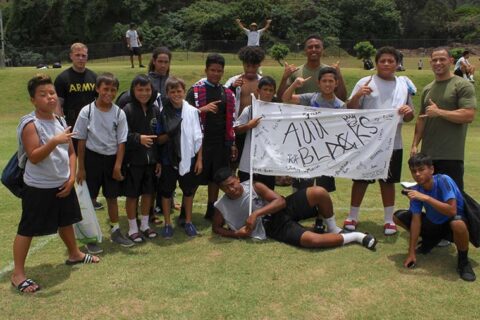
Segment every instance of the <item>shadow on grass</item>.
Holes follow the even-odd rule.
[[[407,257],[407,253],[394,254],[388,256],[388,259],[394,262],[398,270],[401,274],[408,275],[415,277],[419,276],[441,278],[448,281],[459,281],[459,276],[456,270],[457,264],[457,259],[455,246],[451,246],[446,248],[435,248],[428,254],[417,254],[417,260],[416,267],[413,269],[404,268],[403,263]],[[478,267],[478,263],[470,258],[471,263],[473,268]]]

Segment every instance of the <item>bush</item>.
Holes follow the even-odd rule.
[[[273,58],[281,65],[283,64],[279,61],[285,58],[289,53],[290,52],[289,48],[286,45],[280,43],[273,45],[269,50],[269,55]]]
[[[455,61],[459,59],[461,56],[462,58],[462,54],[465,50],[465,48],[454,48],[450,50],[450,53],[455,60]]]
[[[363,42],[359,42],[354,46],[354,50],[358,59],[368,59],[376,53],[376,50],[372,44],[368,41],[361,41]]]

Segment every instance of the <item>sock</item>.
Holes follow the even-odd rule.
[[[145,230],[149,229],[149,215],[142,215],[141,218],[141,224],[140,229],[141,231],[145,231]]]
[[[119,222],[115,222],[117,223],[112,223],[110,224],[111,228],[111,233],[113,233],[117,230],[119,229]]]
[[[394,206],[390,206],[388,207],[384,207],[384,222],[387,223],[393,224],[394,223],[393,220]]]
[[[327,233],[333,233],[337,234],[341,232],[343,230],[336,225],[335,217],[333,214],[330,218],[326,218],[325,220],[327,227]]]
[[[459,249],[458,254],[458,265],[464,265],[468,263],[468,250],[464,251],[460,251]]]
[[[358,221],[359,211],[360,207],[355,207],[351,206],[349,215],[348,215],[347,219],[349,220],[353,220]]]
[[[341,235],[343,238],[343,245],[353,242],[362,243],[362,241],[365,236],[365,234],[360,232],[351,232],[349,233],[341,234]]]
[[[128,219],[129,226],[129,230],[128,234],[131,235],[137,233],[138,233],[138,228],[137,221],[134,217],[134,219]]]

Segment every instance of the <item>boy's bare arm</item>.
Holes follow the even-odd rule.
[[[80,184],[86,179],[85,160],[85,158],[86,140],[80,139],[82,140],[78,140],[77,151],[78,167],[78,171],[76,177],[77,183]]]
[[[69,144],[69,162],[70,174],[69,179],[60,187],[60,191],[61,192],[57,193],[57,197],[61,198],[65,197],[69,195],[75,183],[76,169],[76,155],[74,150],[72,141],[70,141]]]
[[[224,237],[235,238],[247,238],[249,237],[251,232],[247,230],[245,226],[240,229],[236,231],[228,229],[224,227],[224,222],[225,222],[222,215],[219,210],[215,208],[215,212],[213,217],[212,226],[212,231],[217,234]]]
[[[121,168],[125,153],[125,143],[122,143],[118,145],[118,148],[115,163],[114,165],[112,177],[116,180],[121,182],[124,178],[121,172]]]

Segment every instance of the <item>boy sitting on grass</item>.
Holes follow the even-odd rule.
[[[92,200],[98,197],[100,186],[107,201],[107,207],[111,225],[111,241],[125,247],[130,247],[134,244],[120,233],[117,197],[120,196],[120,183],[124,178],[121,172],[121,167],[125,152],[125,143],[127,139],[128,129],[125,112],[113,103],[118,90],[119,83],[116,77],[110,73],[105,73],[98,76],[96,82],[97,99],[82,109],[76,122],[74,131],[78,140],[78,161],[77,184],[86,181]],[[97,244],[87,244],[87,250],[91,253],[99,253],[103,251]]]
[[[443,239],[453,241],[457,247],[458,255],[457,270],[461,278],[466,281],[475,281],[476,277],[468,258],[469,234],[465,220],[464,209],[464,202],[462,194],[455,183],[449,176],[441,174],[434,175],[434,168],[430,157],[421,153],[412,156],[408,162],[413,179],[417,182],[417,185],[403,192],[410,200],[410,210],[398,210],[394,215],[395,223],[410,232],[410,237],[408,255],[404,262],[404,266],[409,268],[414,267],[417,261],[416,253],[427,254]],[[422,237],[421,244],[417,249],[418,237]]]
[[[25,272],[25,262],[32,239],[32,237],[58,233],[67,247],[68,253],[67,265],[82,263],[98,263],[100,258],[88,254],[82,253],[77,246],[72,225],[82,220],[80,209],[75,191],[73,190],[76,168],[76,158],[71,138],[75,134],[70,132],[71,127],[65,128],[61,120],[54,115],[58,100],[52,81],[47,75],[38,74],[28,82],[28,89],[35,111],[23,117],[17,129],[17,133],[21,149],[25,151],[27,158],[24,175],[25,190],[22,199],[22,214],[13,246],[14,268],[10,283],[21,293],[33,293],[40,290],[40,286],[33,280],[26,277]]]

